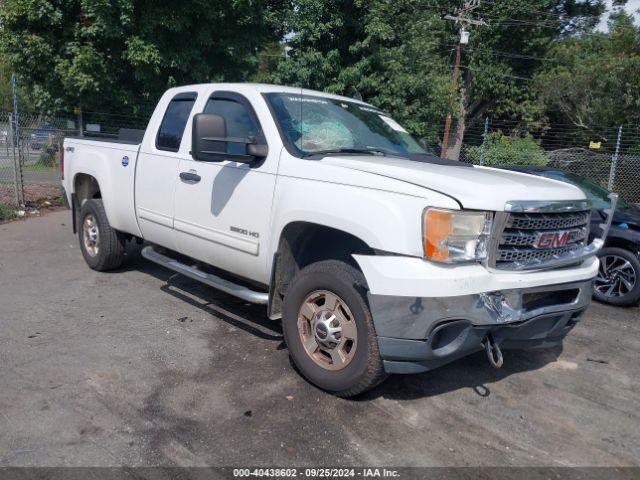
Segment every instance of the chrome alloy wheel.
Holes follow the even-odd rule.
[[[84,218],[83,227],[83,241],[86,252],[92,257],[98,256],[100,242],[98,225],[96,219],[93,214],[89,214]]]
[[[637,281],[637,273],[630,262],[620,256],[614,255],[605,255],[600,258],[600,265],[598,273],[594,283],[594,288],[597,292],[606,297],[623,297],[633,290]]]
[[[298,315],[298,329],[301,341],[306,352],[315,363],[324,369],[333,371],[343,369],[351,362],[354,357],[357,346],[357,329],[354,317],[345,302],[340,297],[333,293],[325,290],[318,290],[309,294],[302,303]]]

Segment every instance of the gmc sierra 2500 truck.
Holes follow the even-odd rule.
[[[158,103],[142,139],[112,141],[82,137],[64,140],[63,186],[72,209],[83,256],[90,267],[99,271],[117,268],[124,260],[126,240],[144,239],[143,257],[249,302],[266,305],[269,318],[282,321],[284,337],[294,363],[309,381],[339,396],[354,396],[381,382],[387,374],[425,372],[484,348],[493,366],[503,363],[501,349],[557,346],[580,319],[590,301],[592,281],[599,269],[596,254],[609,228],[612,208],[598,238],[589,244],[590,206],[581,190],[566,183],[515,172],[475,166],[431,156],[389,115],[372,105],[349,98],[296,88],[250,84],[202,84],[169,89]]]

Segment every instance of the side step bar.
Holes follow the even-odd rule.
[[[143,257],[162,266],[195,280],[251,303],[260,304],[268,304],[269,297],[268,293],[253,291],[246,287],[231,282],[214,275],[203,272],[194,267],[189,266],[165,255],[158,252],[151,246],[147,246],[142,249],[141,253]]]

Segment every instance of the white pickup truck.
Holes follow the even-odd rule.
[[[501,349],[556,346],[580,319],[591,299],[591,284],[599,269],[596,255],[610,224],[611,209],[598,239],[589,244],[589,204],[581,190],[565,183],[519,173],[442,160],[427,153],[394,119],[374,106],[345,97],[295,88],[250,84],[201,84],[169,89],[159,101],[142,139],[111,141],[84,137],[64,139],[63,183],[85,260],[96,271],[115,269],[123,263],[126,240],[146,240],[143,257],[249,302],[266,305],[269,318],[282,321],[285,342],[299,371],[316,385],[339,396],[354,396],[381,382],[387,374],[425,372],[484,348],[494,367],[503,363]]]

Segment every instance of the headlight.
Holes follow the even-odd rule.
[[[450,263],[487,259],[487,246],[491,230],[492,220],[492,215],[487,212],[455,211],[432,208],[427,208],[423,214],[423,241],[425,257],[430,260],[439,262]]]

